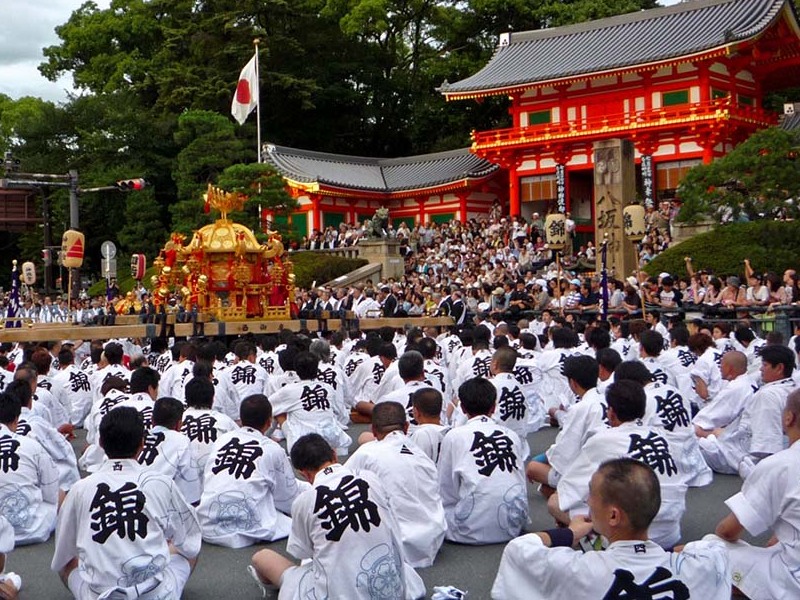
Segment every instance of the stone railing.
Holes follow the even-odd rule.
[[[340,256],[348,258],[360,258],[360,250],[358,245],[354,246],[347,246],[331,249],[321,249],[309,250],[303,249],[295,252],[312,252],[336,256]]]

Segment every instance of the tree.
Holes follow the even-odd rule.
[[[683,204],[677,220],[688,222],[693,222],[705,217],[723,220],[753,220],[765,217],[769,218],[784,217],[795,219],[800,217],[800,169],[797,162],[800,158],[800,132],[793,132],[774,127],[756,133],[725,156],[707,165],[698,165],[689,171],[679,187],[678,194]]]
[[[249,199],[244,212],[232,213],[232,219],[244,224],[256,232],[261,230],[260,216],[258,209],[267,209],[279,215],[284,215],[296,209],[297,203],[288,193],[282,178],[271,165],[255,163],[233,165],[225,169],[218,178],[217,185],[227,191],[243,194]]]
[[[168,233],[163,221],[161,208],[156,201],[152,192],[148,190],[126,193],[125,212],[125,223],[117,236],[120,243],[122,252],[128,256],[134,253],[143,253],[150,257],[155,257],[168,238]]]

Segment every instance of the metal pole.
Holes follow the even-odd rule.
[[[42,201],[43,229],[43,247],[48,250],[53,245],[52,240],[52,229],[50,219],[50,198],[45,188],[39,188],[42,192]],[[45,294],[48,294],[54,288],[52,258],[52,252],[51,257],[50,264],[44,266],[44,282]]]
[[[257,144],[258,146],[257,151],[258,163],[262,163],[261,132],[261,120],[260,81],[259,58],[259,47],[260,39],[256,37],[253,42],[255,47],[255,63],[256,75],[258,90],[258,99],[256,107],[257,113]]]

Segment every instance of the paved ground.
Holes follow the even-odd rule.
[[[283,553],[286,545],[284,541],[238,550],[233,550],[205,544],[196,570],[185,589],[184,598],[188,600],[218,600],[222,598],[260,598],[259,591],[244,570],[251,556],[258,548],[267,547]],[[469,591],[471,600],[489,599],[489,593],[502,553],[503,545],[476,547],[445,543],[441,550],[433,567],[419,571],[431,595],[433,586],[449,584]],[[24,580],[21,599],[52,600],[69,599],[70,595],[62,586],[57,576],[49,568],[53,550],[53,539],[47,543],[36,546],[17,548],[9,558],[7,568],[20,574]],[[690,490],[687,499],[687,510],[683,520],[684,541],[697,539],[714,530],[718,521],[728,513],[723,501],[739,490],[741,482],[738,477],[717,475],[712,485],[705,488]],[[545,500],[529,485],[529,495],[532,531],[552,527],[552,520],[547,513]],[[546,429],[528,437],[533,455],[542,452],[551,444],[556,434],[556,430]],[[366,427],[354,425],[349,432],[355,437]],[[267,598],[277,598],[277,593],[271,593]]]

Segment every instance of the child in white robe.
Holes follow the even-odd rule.
[[[20,401],[6,392],[0,396],[0,514],[13,526],[16,545],[41,543],[47,540],[55,527],[56,510],[59,500],[59,483],[58,472],[51,458],[37,442],[30,438],[15,433],[21,411]]]
[[[796,568],[800,559],[797,546],[800,531],[800,390],[796,390],[788,395],[782,418],[784,430],[789,440],[789,447],[766,458],[756,464],[739,492],[725,502],[732,512],[720,522],[716,530],[717,535],[725,540],[731,563],[732,580],[737,589],[753,600],[766,600],[774,598],[795,598],[800,596],[800,583],[796,576]],[[745,530],[754,537],[771,530],[774,538],[766,548],[749,544],[739,539]]]
[[[591,520],[584,516],[573,519],[568,527],[526,535],[513,540],[506,546],[491,593],[493,600],[549,600],[647,598],[701,598],[705,600],[729,600],[731,593],[727,555],[721,543],[713,538],[687,544],[680,554],[665,551],[648,538],[649,526],[658,512],[661,498],[658,479],[650,468],[636,461],[623,458],[604,462],[592,476],[588,500],[592,516]],[[611,543],[606,550],[582,552],[571,549],[593,530]]]
[[[253,395],[243,400],[240,410],[242,427],[219,437],[213,446],[206,463],[202,497],[197,510],[204,541],[232,548],[240,548],[262,541],[273,541],[287,537],[291,527],[290,509],[300,490],[284,450],[265,435],[271,426],[272,414],[270,404],[264,395]]]
[[[261,550],[252,557],[252,572],[258,581],[280,586],[279,600],[299,600],[309,598],[332,598],[354,600],[374,600],[373,590],[379,589],[381,597],[402,600],[415,600],[425,595],[425,587],[421,579],[405,559],[400,533],[387,493],[377,477],[368,472],[357,474],[337,463],[336,454],[325,440],[317,434],[310,434],[297,441],[292,452],[292,464],[313,486],[298,497],[292,508],[292,528],[287,547],[288,553],[303,561],[300,566],[272,550]]]
[[[179,598],[194,566],[201,547],[201,537],[195,512],[171,480],[140,465],[135,458],[141,449],[144,429],[141,417],[135,409],[121,406],[105,414],[100,425],[100,443],[109,457],[98,472],[77,483],[68,495],[60,512],[54,554],[51,565],[77,600],[96,600],[100,597],[152,599],[161,598]]]
[[[239,398],[244,399],[252,395],[266,394],[268,377],[266,372],[260,365],[253,363],[256,359],[256,348],[250,341],[242,340],[235,344],[234,351],[236,358],[236,363],[229,370],[231,381],[238,393]]]
[[[153,425],[146,436],[143,448],[137,459],[142,465],[173,480],[189,504],[196,504],[200,498],[201,487],[200,483],[201,473],[192,461],[192,454],[188,438],[180,433],[184,408],[183,404],[179,399],[163,397],[156,400],[153,410]]]
[[[294,369],[301,381],[288,384],[271,395],[270,400],[275,418],[286,438],[289,453],[296,440],[308,433],[319,432],[339,453],[345,456],[352,441],[342,427],[337,418],[337,412],[344,412],[344,406],[336,407],[336,394],[331,386],[317,379],[318,369],[318,359],[309,352],[303,352],[296,355]]]
[[[371,472],[379,479],[390,496],[407,561],[412,567],[419,568],[431,566],[443,542],[447,526],[438,485],[438,475],[435,464],[406,434],[409,427],[404,406],[396,402],[383,402],[375,406],[372,415],[372,431],[375,441],[361,445],[344,465],[358,475],[365,471]]]
[[[496,406],[496,391],[490,381],[481,377],[476,377],[465,382],[458,390],[459,399],[468,420],[466,424],[449,430],[442,441],[438,465],[441,494],[448,525],[447,540],[475,545],[505,542],[517,536],[528,521],[528,503],[524,472],[522,443],[514,432],[491,419]]]

